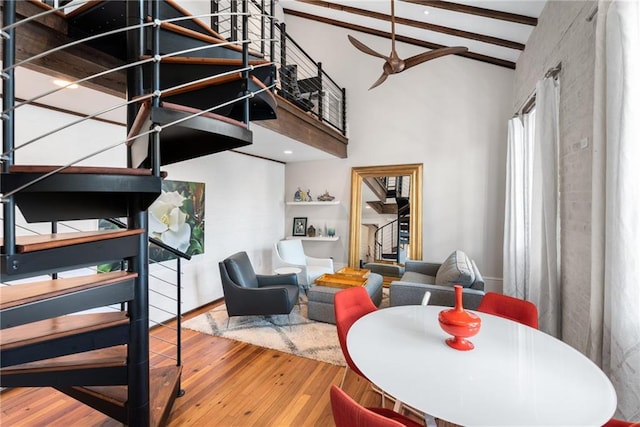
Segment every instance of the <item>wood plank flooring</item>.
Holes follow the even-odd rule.
[[[169,419],[169,426],[334,426],[328,392],[331,384],[339,384],[345,368],[280,352],[183,329],[183,364],[182,387],[186,395],[177,399]],[[0,396],[0,426],[117,426],[121,424],[98,412],[51,388],[18,388],[4,391]],[[380,397],[370,389],[369,383],[350,371],[343,389],[365,406],[380,406]],[[152,338],[150,346],[153,351],[166,352],[170,344]],[[153,334],[167,340],[175,340],[175,332],[165,328]],[[153,366],[161,366],[172,362],[155,356],[151,360]],[[212,307],[207,307],[190,314],[186,318],[192,317]],[[439,423],[439,427],[454,427],[454,424]]]

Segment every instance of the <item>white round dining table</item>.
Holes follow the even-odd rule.
[[[476,348],[469,351],[458,351],[445,344],[445,339],[451,337],[441,329],[438,322],[438,312],[449,307],[412,305],[386,308],[367,314],[354,323],[347,335],[347,348],[354,362],[369,380],[399,400],[432,416],[463,426],[601,426],[613,416],[616,406],[616,394],[610,380],[595,364],[575,349],[548,334],[513,321],[492,315],[476,312],[482,322],[479,333],[470,339]]]

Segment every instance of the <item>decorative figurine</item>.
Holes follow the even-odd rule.
[[[312,224],[310,225],[307,230],[307,236],[310,237],[315,237],[316,233],[316,231]]]
[[[306,202],[307,201],[309,201],[309,202],[313,200],[310,193],[310,189],[308,189],[306,194],[307,198]]]
[[[319,196],[317,198],[318,201],[331,201],[335,199],[335,197],[330,195],[327,190],[326,192]]]
[[[294,195],[294,202],[299,202],[303,201],[303,195],[302,191],[299,186],[298,188]]]

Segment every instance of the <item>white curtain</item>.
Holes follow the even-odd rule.
[[[591,318],[588,348],[590,357],[599,364],[612,381],[618,396],[617,417],[628,420],[640,421],[640,178],[640,6],[639,2],[615,1],[600,1],[599,6],[596,52],[594,157],[593,176]]]
[[[560,236],[558,179],[559,103],[559,82],[553,78],[546,78],[538,82],[536,89],[536,113],[531,208],[531,235],[529,265],[529,292],[528,299],[537,305],[539,313],[539,329],[561,339],[561,314],[560,255]]]
[[[503,252],[503,293],[523,299],[527,299],[529,294],[529,282],[530,216],[531,189],[533,141],[533,131],[535,120],[535,109],[519,117],[512,118],[508,123],[508,132],[506,178],[505,213]]]
[[[537,83],[535,109],[522,116],[522,122],[518,119],[510,119],[506,179],[503,275],[503,290],[505,294],[532,301],[538,306],[540,330],[561,338],[560,237],[558,178],[559,117],[559,82],[553,78],[546,78]]]

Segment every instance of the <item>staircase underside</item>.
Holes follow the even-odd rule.
[[[264,120],[253,125],[261,126],[340,158],[346,158],[348,139],[339,132],[308,114],[280,96],[276,95],[277,103],[277,120]],[[24,67],[58,78],[64,77],[70,80],[78,79],[123,65],[122,60],[86,46],[76,46],[52,54],[29,63]],[[72,40],[67,35],[67,23],[61,16],[50,15],[43,19],[37,19],[19,27],[16,42],[16,60],[20,61]],[[93,89],[116,96],[124,98],[126,89],[126,76],[124,72],[112,73],[82,84]],[[18,19],[33,15],[42,11],[40,7],[26,1],[20,1],[16,4]]]

